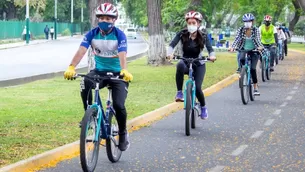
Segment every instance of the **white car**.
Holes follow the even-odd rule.
[[[124,32],[126,36],[126,37],[131,38],[132,38],[136,39],[137,37],[136,29],[134,28],[126,28]]]

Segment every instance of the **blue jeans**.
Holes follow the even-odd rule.
[[[237,54],[237,58],[238,68],[242,67],[241,66],[240,63],[240,54],[238,50]]]
[[[278,42],[278,47],[279,55],[282,56],[282,55],[283,49],[282,51],[283,47],[283,42],[284,41],[280,40]]]

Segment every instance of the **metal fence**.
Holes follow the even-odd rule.
[[[26,25],[25,21],[0,21],[0,40],[5,39],[21,38],[24,27]],[[30,26],[29,27],[31,35],[35,38],[35,37],[39,36],[44,35],[44,29],[47,24],[50,29],[52,25],[54,28],[54,22],[30,22]],[[77,23],[73,23],[71,27],[71,23],[57,23],[57,33],[61,34],[64,30],[68,28],[71,32],[75,33],[81,31],[81,25]]]

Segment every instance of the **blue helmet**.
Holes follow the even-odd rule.
[[[243,22],[247,22],[252,21],[255,19],[254,15],[251,13],[247,13],[245,14],[244,14],[242,18]]]

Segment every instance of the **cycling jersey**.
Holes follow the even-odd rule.
[[[95,58],[95,70],[101,71],[114,72],[120,72],[121,69],[120,62],[118,55],[119,52],[127,52],[127,43],[126,36],[123,31],[115,27],[114,26],[112,30],[109,34],[105,35],[102,35],[98,26],[87,33],[84,38],[80,45],[81,46],[83,46],[87,48],[91,45],[93,52],[95,55],[94,60]]]

